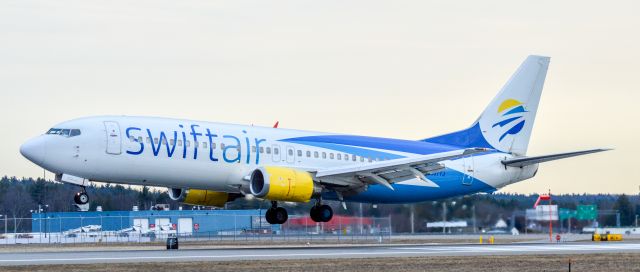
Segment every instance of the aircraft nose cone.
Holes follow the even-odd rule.
[[[20,149],[20,153],[26,158],[34,163],[39,165],[43,163],[45,158],[45,142],[42,137],[38,137],[27,141],[21,145]]]

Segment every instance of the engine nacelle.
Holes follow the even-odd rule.
[[[277,201],[303,202],[307,202],[313,197],[321,193],[321,187],[313,181],[311,174],[305,171],[284,167],[279,167],[268,166],[260,167],[252,172],[250,182],[250,193],[257,197]]]
[[[185,204],[201,206],[207,206],[224,207],[225,203],[232,201],[237,197],[237,195],[224,192],[218,192],[209,190],[191,189],[179,189],[171,188],[168,193],[170,198]]]

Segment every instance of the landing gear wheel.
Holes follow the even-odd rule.
[[[322,205],[318,207],[318,218],[323,222],[328,222],[332,219],[333,215],[333,211],[331,207],[327,205]]]
[[[315,205],[311,208],[310,213],[310,215],[313,221],[318,222],[328,222],[332,219],[333,215],[333,212],[331,207],[327,205]]]
[[[288,213],[287,213],[286,209],[285,209],[281,207],[277,207],[274,212],[274,217],[276,222],[278,222],[275,224],[283,224],[287,221],[288,217]]]
[[[285,223],[288,219],[288,214],[285,208],[279,207],[275,204],[273,206],[266,211],[265,216],[266,221],[271,224],[281,224]]]
[[[74,198],[74,202],[79,205],[84,205],[88,203],[89,202],[89,198],[88,194],[84,191],[83,191],[75,194]]]
[[[319,219],[318,212],[318,205],[313,205],[310,211],[310,215],[311,219],[315,222],[323,222]]]
[[[271,208],[266,211],[265,216],[266,221],[270,224],[276,224],[276,219],[275,221],[274,215],[275,209],[273,208]]]

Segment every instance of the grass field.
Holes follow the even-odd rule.
[[[494,272],[509,271],[525,272],[530,271],[569,271],[569,260],[571,259],[572,271],[640,271],[640,254],[582,254],[578,255],[539,255],[517,256],[429,257],[383,258],[353,259],[320,259],[273,261],[247,261],[152,263],[110,264],[60,265],[2,267],[2,271],[10,272],[25,271],[36,271],[51,272],[56,271],[73,272],[96,271],[112,272],[123,271],[149,272],[166,271],[249,271],[270,272],[303,271],[307,272],[324,271],[362,271],[371,272],[380,271],[387,272],[430,271],[490,271]]]

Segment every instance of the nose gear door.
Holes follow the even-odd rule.
[[[106,147],[106,153],[111,154],[117,155],[121,154],[121,139],[120,128],[118,123],[113,121],[105,121],[104,123],[105,127],[107,144]]]

